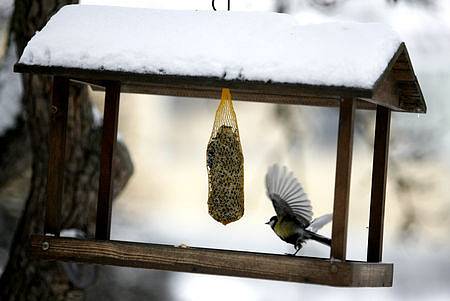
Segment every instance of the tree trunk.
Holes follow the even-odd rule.
[[[32,156],[32,174],[30,186],[30,192],[12,242],[9,260],[0,280],[0,300],[62,300],[83,298],[83,290],[77,288],[77,284],[70,281],[60,263],[29,259],[25,252],[30,233],[42,233],[44,221],[44,202],[46,198],[46,183],[47,179],[49,116],[48,117],[51,95],[51,78],[45,76],[23,75],[24,92],[23,107]],[[86,86],[72,85],[70,91],[66,149],[66,162],[64,176],[64,195],[62,203],[62,228],[78,228],[92,237],[95,229],[96,206],[98,183],[101,127],[95,123],[92,104]],[[37,30],[41,29],[48,19],[53,14],[62,6],[77,1],[63,0],[16,0],[14,13],[10,30],[20,56],[27,42]],[[123,143],[118,142],[114,159],[115,176],[114,181],[115,195],[123,188],[131,175],[133,168],[128,152]]]

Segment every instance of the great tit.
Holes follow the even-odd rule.
[[[279,165],[275,164],[269,167],[265,180],[268,198],[272,201],[276,214],[267,223],[280,238],[286,242],[294,245],[296,251],[291,255],[296,255],[306,241],[306,240],[311,239],[328,246],[332,245],[330,239],[316,233],[321,228],[332,220],[332,214],[327,214],[312,220],[313,213],[311,203],[302,186],[292,173],[288,171],[285,165],[282,169]]]

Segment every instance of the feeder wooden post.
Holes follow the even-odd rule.
[[[331,257],[336,259],[345,260],[346,258],[347,231],[351,173],[352,159],[353,137],[354,120],[356,100],[349,98],[343,98],[340,103],[339,127],[338,136],[336,165],[335,188],[332,230]]]
[[[120,82],[106,82],[103,124],[101,146],[100,171],[97,210],[96,231],[95,238],[101,240],[109,240],[110,236],[112,200],[113,188],[113,172],[112,168],[113,158],[117,137],[118,118],[120,94],[121,87]]]
[[[368,262],[382,262],[383,231],[385,204],[386,186],[388,159],[388,154],[390,131],[391,110],[378,104],[376,114],[376,123],[374,147],[373,161],[372,180],[370,211],[369,230],[368,242],[367,259]]]
[[[47,179],[47,201],[46,208],[44,232],[59,236],[61,224],[61,204],[63,195],[65,150],[68,107],[69,85],[69,79],[62,77],[54,76],[53,81],[52,101],[50,109],[49,140],[49,155]]]

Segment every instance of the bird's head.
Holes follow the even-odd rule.
[[[270,225],[272,229],[274,228],[276,223],[277,223],[278,219],[277,216],[273,216],[268,222],[265,223],[269,225]]]

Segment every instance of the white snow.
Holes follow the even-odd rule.
[[[291,15],[262,12],[190,11],[160,10],[84,5],[70,5],[62,8],[28,44],[19,62],[30,65],[56,66],[147,73],[200,76],[223,76],[227,79],[243,79],[279,82],[344,86],[371,88],[376,80],[380,76],[397,49],[401,41],[396,33],[384,24],[341,22],[301,26]]]

